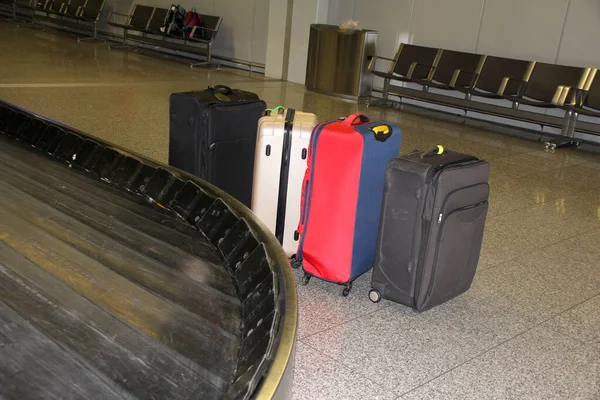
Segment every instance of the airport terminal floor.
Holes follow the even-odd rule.
[[[119,50],[109,50],[105,44],[78,43],[72,35],[51,30],[39,31],[0,22],[0,98],[166,164],[169,135],[169,94],[176,92],[206,89],[208,84],[223,84],[257,93],[271,107],[282,105],[317,114],[322,122],[361,111],[374,120],[387,120],[399,125],[403,133],[402,153],[439,144],[456,151],[476,155],[490,163],[490,205],[480,263],[471,290],[453,300],[422,314],[386,300],[374,304],[366,297],[371,284],[369,273],[357,280],[349,297],[340,296],[340,287],[314,279],[307,287],[298,284],[299,320],[293,390],[294,400],[343,399],[571,399],[600,400],[600,170],[600,156],[580,150],[560,149],[554,154],[544,152],[542,143],[392,109],[368,107],[305,91],[302,85],[267,79],[261,75],[233,69],[191,69],[187,63]],[[302,272],[296,271],[298,282]]]

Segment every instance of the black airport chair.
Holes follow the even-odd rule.
[[[432,71],[430,75],[427,79],[413,79],[413,81],[427,87],[431,87],[439,89],[472,88],[475,84],[485,61],[486,56],[477,54],[448,50],[443,50],[439,59],[437,65],[419,65],[420,67],[429,69]]]
[[[529,81],[535,62],[512,59],[492,56],[487,57],[475,84],[472,88],[457,87],[457,89],[467,94],[468,98],[472,96],[478,96],[487,98],[500,99],[505,95],[516,96],[520,93],[521,82],[526,83]]]
[[[587,81],[584,87],[580,89],[576,88],[571,88],[567,96],[568,101],[560,107],[566,111],[567,125],[562,132],[564,137],[553,141],[546,142],[546,147],[552,150],[562,147],[573,146],[579,145],[579,141],[575,139],[575,131],[576,129],[585,133],[596,135],[600,135],[600,77],[597,77],[597,69],[591,69],[589,73]],[[599,119],[595,122],[585,121],[579,121],[580,115]]]
[[[154,11],[148,22],[144,31],[151,34],[158,35],[165,35],[160,29],[164,24],[165,19],[169,11],[168,9],[156,7]]]
[[[505,80],[507,84],[516,83],[519,89],[517,95],[505,94],[503,97],[514,102],[516,107],[520,104],[544,108],[559,108],[564,104],[571,89],[584,89],[586,83],[590,73],[591,69],[544,63],[537,63],[535,64],[530,77],[527,82],[513,78],[509,78]]]
[[[154,12],[154,7],[135,4],[133,7],[131,14],[123,14],[112,12],[109,14],[108,21],[109,25],[123,29],[123,40],[122,44],[116,45],[109,44],[109,48],[114,48],[124,46],[128,46],[127,41],[129,31],[145,32]],[[117,17],[122,20],[125,19],[125,23],[118,22],[116,21]]]
[[[395,56],[393,59],[378,56],[374,56],[371,61],[368,68],[374,75],[384,79],[383,95],[384,101],[388,102],[388,94],[391,81],[411,82],[415,79],[421,79],[425,80],[431,77],[432,71],[431,67],[422,67],[425,66],[436,66],[442,51],[441,49],[434,48],[410,44],[401,43]],[[391,62],[390,67],[387,72],[375,70],[374,68],[378,59],[386,60]],[[370,106],[373,103],[369,101]]]

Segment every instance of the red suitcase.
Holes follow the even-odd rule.
[[[342,295],[347,296],[354,280],[372,267],[374,262],[382,201],[385,172],[388,161],[399,155],[401,139],[400,128],[384,122],[370,122],[366,115],[354,114],[344,119],[318,125],[312,134],[308,152],[307,168],[303,183],[301,215],[298,231],[300,238],[297,254],[292,262],[294,267],[302,266],[305,272],[303,284],[307,284],[312,276],[336,283],[345,285]]]

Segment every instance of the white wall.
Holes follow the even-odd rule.
[[[558,52],[567,9],[570,0],[486,0],[477,50],[485,54],[491,54],[528,60],[533,60],[552,63],[556,62]],[[509,30],[507,28],[506,21],[511,21]],[[581,0],[574,0],[575,3]]]
[[[377,54],[392,58],[400,41],[410,43],[485,54],[581,66],[600,67],[600,53],[598,43],[600,36],[600,0],[330,0],[328,24],[339,24],[342,20],[350,18],[359,21],[362,28],[379,30]]]
[[[265,75],[275,79],[286,79],[288,74],[289,54],[289,44],[291,35],[291,31],[293,7],[293,0],[281,0],[270,2],[269,8],[267,46],[266,52]]]
[[[454,0],[450,1],[430,0],[415,0],[409,35],[414,43],[434,47],[449,48],[462,51],[475,52],[477,47],[478,32],[481,18],[483,0]]]
[[[301,83],[305,83],[308,51],[308,46],[310,31],[310,25],[314,23],[327,23],[328,15],[329,0],[294,0],[291,25],[291,29],[288,72],[287,79],[292,82]]]
[[[599,44],[600,36],[600,1],[596,0],[571,0],[568,10],[568,14],[558,56],[558,63],[569,65],[578,65],[596,67],[600,67],[600,48]]]
[[[360,21],[362,27],[379,30],[377,54],[389,57],[394,56],[398,43],[405,42],[465,51],[573,65],[600,67],[600,54],[597,43],[600,33],[600,0],[327,0],[294,0],[296,20],[307,11],[328,3],[326,12],[319,11],[312,21],[303,21],[295,30],[302,30],[295,36],[308,39],[308,32],[304,26],[317,21],[321,15],[327,15],[327,23],[338,24],[345,19],[351,18]],[[223,23],[214,48],[214,54],[264,64],[266,60],[270,0],[181,0],[180,4],[187,8],[195,6],[198,12],[223,16]],[[129,12],[134,2],[153,6],[168,7],[172,1],[160,0],[107,0],[105,18],[110,10],[125,13]],[[290,57],[301,57],[292,63],[292,75],[303,76],[306,54],[303,44],[305,40],[299,40]],[[101,29],[120,32],[101,24]]]
[[[266,56],[269,9],[269,0],[181,0],[176,2],[188,10],[195,6],[196,12],[223,17],[223,21],[213,48],[213,54],[261,64],[265,64]],[[166,8],[170,7],[173,1],[157,0],[107,0],[103,17],[107,19],[108,11],[113,11],[121,13],[130,13],[133,3]],[[121,30],[109,27],[105,24],[100,24],[99,29],[121,34]]]
[[[600,0],[329,0],[328,23],[336,25],[349,18],[359,21],[361,28],[379,30],[377,54],[386,57],[393,57],[400,42],[492,55],[568,65],[600,68],[600,54],[598,42],[600,38]],[[540,128],[534,125],[482,115],[476,117],[533,129]],[[443,110],[448,108],[432,104],[402,99],[406,103],[417,103],[422,106]],[[390,64],[382,61],[377,64],[377,69],[385,69]],[[382,88],[382,79],[376,78],[373,86]],[[544,129],[556,133],[550,127]]]

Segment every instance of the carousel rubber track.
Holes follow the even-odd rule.
[[[231,217],[221,224],[221,238],[211,229],[200,230],[139,194],[125,191],[19,142],[0,134],[0,399],[202,399],[247,398],[247,390],[262,365],[260,361],[271,345],[270,326],[274,320],[273,284],[263,247],[253,238],[243,220]],[[210,210],[226,207],[219,199],[211,198]],[[209,229],[216,221],[203,209]],[[237,256],[231,252],[241,246]]]

